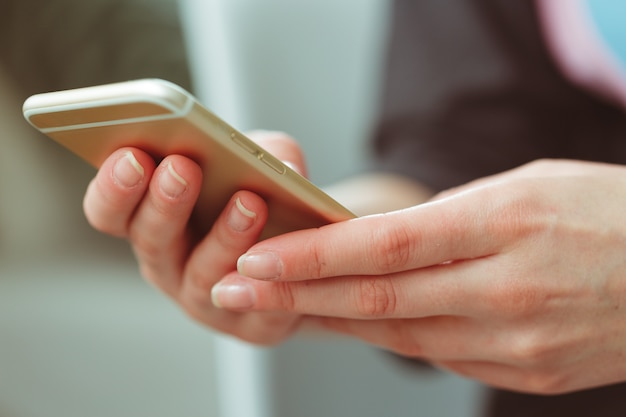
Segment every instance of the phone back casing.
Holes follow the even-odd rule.
[[[234,193],[244,189],[257,193],[266,200],[269,210],[268,222],[263,233],[263,238],[303,228],[310,228],[355,217],[352,213],[321,190],[204,107],[190,94],[178,86],[163,80],[148,79],[35,95],[26,100],[23,109],[25,117],[32,125],[97,168],[116,150],[128,146],[136,147],[150,153],[157,161],[169,154],[184,155],[196,161],[203,169],[203,186],[193,218],[202,232],[206,232]]]

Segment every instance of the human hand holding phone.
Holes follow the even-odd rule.
[[[475,181],[435,196],[430,202],[406,209],[330,225],[317,230],[303,230],[261,241],[237,262],[240,274],[230,274],[212,290],[221,307],[238,311],[299,313],[326,329],[345,334],[406,356],[419,358],[462,375],[504,389],[543,394],[559,394],[626,381],[626,366],[621,359],[626,353],[626,314],[626,225],[623,220],[626,203],[626,166],[569,160],[543,160]],[[234,289],[250,296],[247,310],[241,299],[234,303],[221,297]]]
[[[136,256],[142,274],[150,283],[159,288],[179,304],[185,312],[198,321],[215,329],[257,344],[278,344],[299,326],[300,316],[292,313],[239,313],[216,308],[211,299],[211,290],[215,283],[236,270],[237,259],[259,239],[268,217],[268,206],[261,197],[251,191],[239,191],[234,194],[207,234],[199,235],[189,221],[201,188],[202,175],[199,165],[189,158],[179,155],[169,155],[157,164],[149,154],[137,148],[123,148],[116,151],[105,160],[87,190],[84,201],[84,210],[89,221],[98,231],[128,239]],[[297,143],[283,133],[258,132],[249,136],[282,160],[287,161],[301,172],[305,172],[304,161]],[[238,297],[237,291],[233,291],[230,297]]]
[[[258,240],[297,229],[314,227],[354,217],[352,213],[306,179],[303,158],[296,142],[284,134],[258,131],[249,138],[203,107],[189,92],[165,80],[147,79],[77,89],[39,94],[27,99],[23,107],[25,118],[35,127],[99,169],[85,196],[84,209],[89,222],[99,231],[128,239],[134,250],[143,276],[179,303],[190,316],[216,329],[255,343],[276,343],[298,326],[299,316],[295,314],[258,313],[242,314],[216,309],[211,301],[211,290],[214,284],[227,274],[235,271],[237,258]],[[232,291],[231,298],[242,297],[236,291]]]

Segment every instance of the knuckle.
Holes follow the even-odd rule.
[[[514,238],[510,241],[516,242],[522,239],[526,239],[550,228],[557,219],[554,209],[550,207],[541,189],[534,180],[518,179],[514,188],[510,183],[497,185],[490,191],[497,194],[498,198],[491,201],[498,201],[492,208],[490,227],[489,233],[496,233]]]
[[[373,244],[369,245],[370,250],[369,257],[377,271],[386,273],[403,269],[409,263],[411,255],[413,252],[414,242],[406,227],[398,226],[384,229],[377,229],[372,240]]]
[[[529,329],[520,331],[508,342],[508,351],[509,361],[521,368],[537,372],[547,368],[554,362],[556,349],[552,344],[548,335],[533,326]]]
[[[534,371],[536,372],[528,372],[522,379],[522,389],[525,391],[537,394],[550,395],[560,394],[566,392],[567,388],[567,378],[557,372],[551,371],[544,371],[540,372]]]
[[[303,276],[307,278],[322,278],[326,277],[326,259],[325,251],[326,247],[316,243],[319,239],[312,239],[310,244],[306,246],[306,253],[308,253],[311,260],[312,261],[304,263],[301,267],[303,268]]]
[[[524,338],[511,344],[509,354],[511,361],[518,365],[530,368],[534,368],[539,363],[543,353],[543,350],[537,342],[534,339]]]
[[[191,301],[195,304],[205,305],[210,302],[212,287],[216,284],[216,279],[207,272],[200,270],[192,269],[186,272],[184,279],[185,288],[187,296],[190,297]]]
[[[538,287],[522,279],[511,277],[494,284],[484,295],[484,305],[487,307],[488,313],[497,313],[501,318],[508,319],[528,318],[537,314],[544,304],[544,300],[545,296]]]
[[[139,262],[149,265],[158,265],[166,253],[166,250],[159,244],[147,235],[139,233],[133,233],[130,239],[135,253],[141,261]]]
[[[296,310],[297,306],[295,292],[295,287],[297,283],[281,282],[273,283],[272,292],[276,298],[278,306],[279,310],[291,312]]]
[[[521,167],[521,169],[536,171],[537,170],[543,171],[547,169],[554,169],[553,165],[555,160],[548,158],[540,158],[526,164]]]
[[[357,313],[363,317],[384,317],[393,315],[397,307],[397,294],[394,286],[390,279],[383,278],[369,278],[361,279],[357,287],[356,302]]]
[[[580,173],[581,167],[580,163],[567,160],[550,158],[541,158],[523,165],[518,169],[533,176],[546,175],[550,176],[559,175],[568,175],[574,173]]]

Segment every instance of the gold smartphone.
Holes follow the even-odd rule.
[[[122,147],[130,146],[139,148],[149,153],[157,160],[171,154],[180,154],[194,159],[203,169],[203,187],[193,215],[202,233],[207,231],[232,195],[239,190],[250,190],[262,196],[269,206],[269,219],[263,233],[263,238],[303,228],[310,228],[355,217],[351,212],[305,178],[291,169],[258,145],[205,108],[189,93],[173,83],[158,79],[144,79],[119,83],[33,95],[23,105],[24,116],[31,125],[98,168],[111,153]]]

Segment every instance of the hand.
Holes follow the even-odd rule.
[[[227,274],[235,270],[237,258],[256,242],[267,218],[267,207],[260,197],[250,192],[242,191],[235,194],[208,234],[199,238],[188,226],[188,221],[200,190],[201,176],[200,168],[193,161],[178,155],[167,156],[157,167],[149,155],[138,149],[127,148],[117,151],[107,159],[88,188],[84,202],[84,211],[90,223],[100,231],[129,240],[135,253],[143,276],[177,302],[190,316],[211,327],[249,341],[262,344],[276,343],[289,335],[299,324],[299,315],[292,313],[237,313],[215,308],[210,300],[211,287]],[[251,137],[279,158],[286,161],[304,173],[303,158],[296,143],[285,135],[267,132],[254,132]]]
[[[626,168],[601,164],[560,161],[541,161],[443,193],[430,203],[403,210],[284,235],[258,243],[239,259],[239,273],[231,273],[214,287],[214,297],[223,307],[247,311],[275,311],[316,316],[318,323],[334,331],[347,334],[406,356],[424,358],[441,367],[501,388],[548,394],[577,390],[626,380],[626,220]],[[243,296],[236,303],[221,297],[237,292]]]

